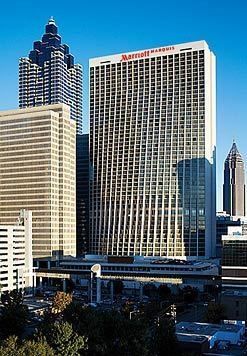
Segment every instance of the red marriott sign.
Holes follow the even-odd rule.
[[[121,57],[121,62],[123,61],[127,61],[135,59],[145,58],[150,56],[150,54],[158,53],[162,53],[174,50],[176,48],[173,46],[169,46],[171,47],[163,47],[155,49],[148,50],[142,51],[144,52],[140,52],[129,54],[122,54]]]

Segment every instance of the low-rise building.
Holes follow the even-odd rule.
[[[246,321],[247,319],[247,291],[243,290],[239,291],[240,290],[226,290],[221,293],[221,303],[224,305],[226,314],[229,319],[242,321],[242,320]]]
[[[50,268],[43,268],[42,263],[38,264],[37,277],[46,278],[69,278],[83,285],[90,280],[91,273],[91,269],[94,264],[100,264],[101,268],[101,280],[109,280],[120,279],[125,282],[135,282],[143,284],[147,283],[166,284],[171,287],[174,286],[179,286],[183,287],[189,285],[197,288],[201,291],[207,291],[220,284],[219,267],[210,261],[189,261],[163,258],[131,257],[95,256],[89,255],[84,258],[74,258],[64,259],[59,262],[59,266],[54,266],[50,263]]]
[[[222,241],[222,237],[223,235],[227,235],[228,233],[229,228],[235,227],[239,227],[240,228],[242,233],[244,234],[247,230],[247,218],[245,217],[235,216],[231,216],[224,211],[222,212],[217,212],[216,219],[216,254],[218,258],[222,257],[222,245],[223,245]]]
[[[247,235],[245,231],[243,234],[241,227],[232,227],[228,229],[228,234],[222,236],[222,242],[223,246],[222,253],[222,285],[223,289],[228,289],[241,290],[245,289],[247,292],[247,283],[246,285],[247,277]]]
[[[245,332],[245,326],[241,324],[232,323],[216,324],[203,323],[191,322],[181,322],[176,325],[176,334],[179,340],[186,336],[188,340],[193,341],[197,337],[206,337],[208,340],[210,348],[213,348],[217,342],[226,341],[233,345],[237,345],[242,338]]]

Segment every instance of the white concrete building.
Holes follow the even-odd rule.
[[[30,288],[34,287],[35,280],[33,271],[32,248],[32,212],[28,211],[22,210],[16,225],[0,225],[0,292],[9,291],[16,289]]]
[[[215,57],[205,41],[187,43],[90,59],[90,154],[92,165],[91,206],[91,251],[96,254],[121,255],[165,256],[186,259],[208,258],[215,255],[215,130],[216,100]]]

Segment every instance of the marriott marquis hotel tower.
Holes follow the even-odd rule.
[[[98,58],[90,59],[90,154],[93,167],[91,187],[91,251],[97,254],[122,255],[162,256],[193,259],[213,256],[215,241],[215,97],[215,57],[204,41],[196,42]]]

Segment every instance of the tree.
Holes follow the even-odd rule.
[[[185,303],[191,303],[195,302],[198,296],[198,289],[190,286],[185,286],[182,290],[183,298]]]
[[[160,307],[160,303],[157,301],[153,301],[151,302],[146,304],[142,307],[141,308],[142,313],[143,317],[148,323],[152,325],[153,323],[153,321],[157,315],[161,310]]]
[[[18,336],[22,334],[28,319],[29,314],[27,306],[23,304],[23,296],[22,292],[17,290],[12,290],[14,291],[6,292],[1,294],[1,301],[3,305],[2,312],[0,318],[0,329],[3,336],[6,337],[10,335],[16,335]]]
[[[175,326],[173,321],[169,319],[162,319],[157,322],[154,327],[152,331],[152,335],[150,345],[150,356],[166,356],[170,355],[175,356],[180,355],[179,345],[176,337],[175,330]]]
[[[40,329],[38,336],[44,337],[48,344],[52,347],[55,352],[56,356],[71,356],[80,355],[79,350],[85,349],[85,339],[77,334],[73,329],[72,325],[67,322],[57,322],[47,324],[43,324]]]
[[[134,318],[130,320],[123,315],[115,311],[106,311],[84,307],[72,303],[66,310],[64,314],[64,319],[72,323],[74,331],[79,335],[83,336],[86,341],[86,349],[81,350],[81,355],[88,356],[144,356],[161,356],[180,355],[178,347],[178,343],[176,338],[174,324],[172,320],[162,320],[155,324],[154,319],[157,320],[157,316],[159,303],[157,303],[157,310],[153,308],[150,312],[150,319],[140,313],[140,318]]]
[[[156,295],[157,291],[157,287],[154,285],[156,284],[150,283],[146,284],[145,284],[143,288],[143,294],[149,297],[154,297],[152,296]]]
[[[18,347],[18,340],[17,336],[10,336],[5,340],[1,342],[0,349],[0,355],[3,356],[13,356],[17,355]]]
[[[75,284],[73,280],[71,279],[69,279],[65,282],[67,282],[66,285],[66,292],[68,293],[72,293],[75,288]]]
[[[110,292],[111,287],[111,283],[113,283],[113,289],[114,295],[120,295],[122,292],[124,288],[124,283],[119,279],[115,279],[117,280],[112,280],[107,283],[107,288]]]
[[[66,319],[73,324],[74,329],[79,335],[83,335],[86,339],[87,349],[82,351],[82,354],[88,356],[132,356],[147,355],[147,336],[148,332],[147,325],[144,321],[134,320],[130,320],[116,311],[104,311],[80,306],[71,304],[69,308],[65,311],[64,315]]]
[[[161,300],[166,300],[170,298],[171,294],[171,289],[165,284],[158,286],[158,293]]]
[[[1,346],[0,347],[0,355],[3,356],[17,356],[15,355],[22,356],[55,356],[55,354],[52,348],[48,345],[46,341],[41,339],[36,341],[32,340],[23,341],[22,343],[18,343],[18,339],[16,336],[12,336],[3,341]]]
[[[72,295],[68,293],[61,292],[57,292],[54,297],[52,305],[52,312],[55,314],[63,312],[72,301]]]
[[[115,296],[116,295],[120,295],[122,292],[124,288],[124,285],[122,281],[123,280],[117,279],[113,281],[113,287]]]
[[[222,320],[226,318],[225,311],[225,309],[223,305],[219,303],[214,303],[210,302],[208,306],[207,311],[205,316],[206,322],[216,324],[220,323],[221,321]]]

